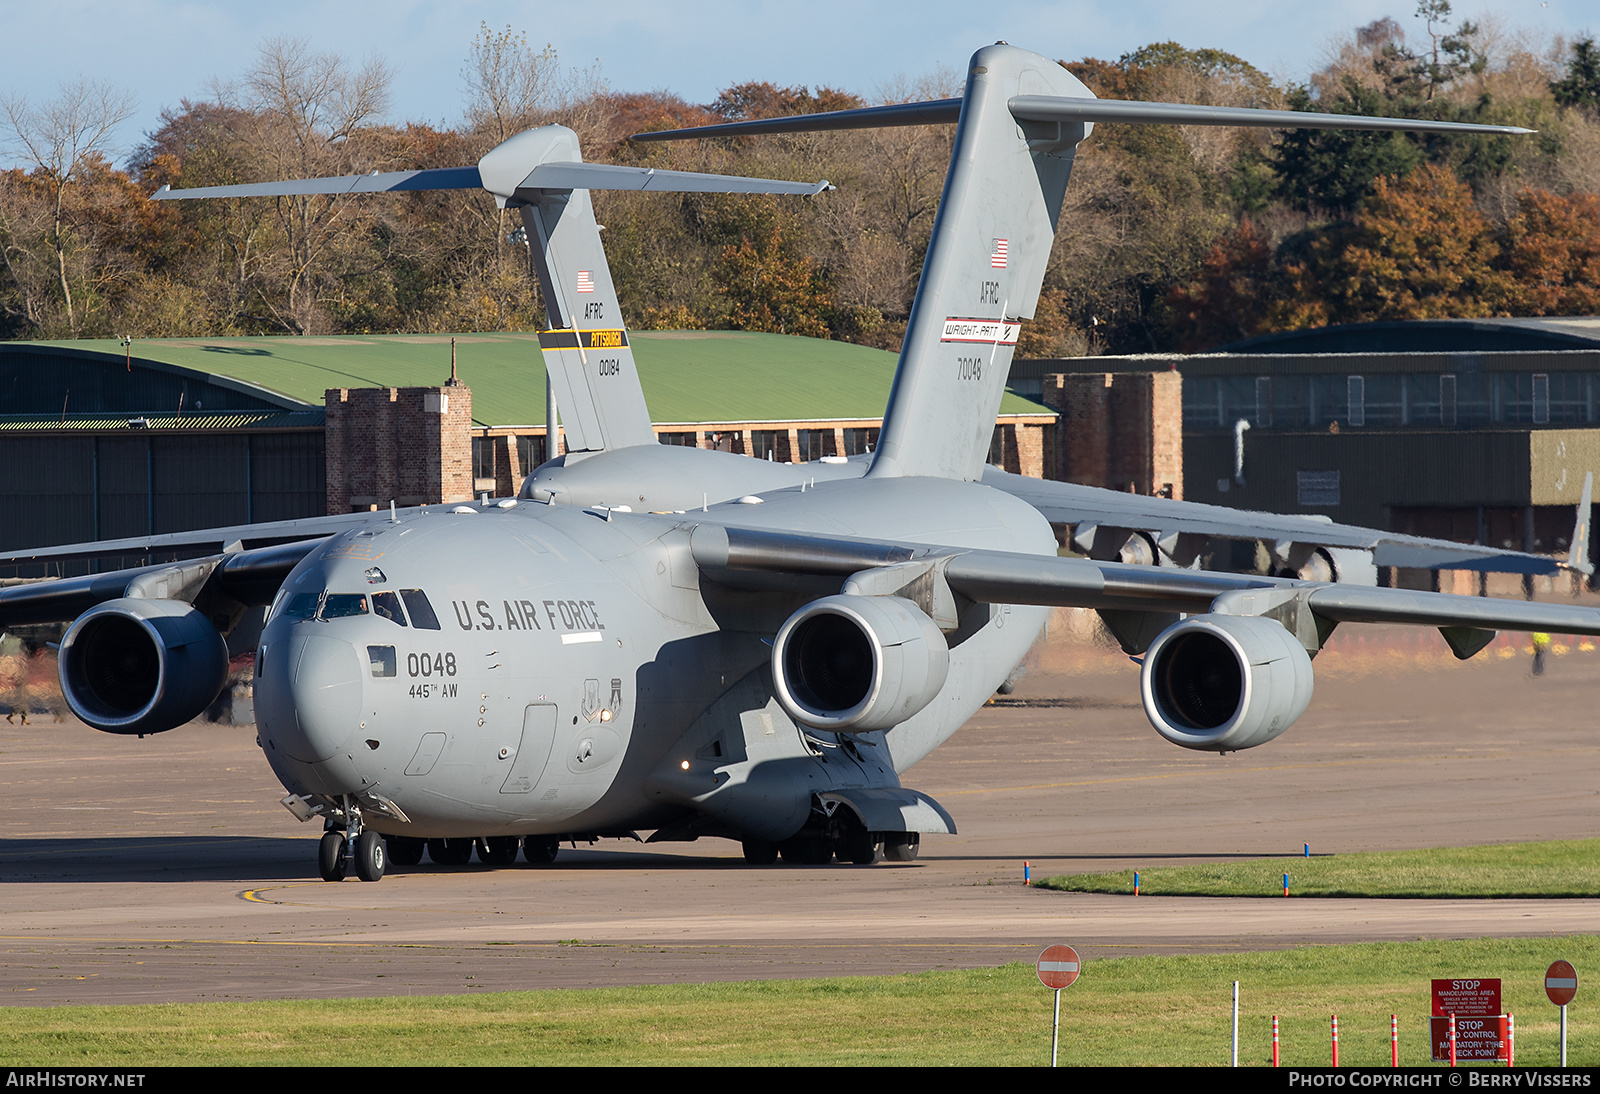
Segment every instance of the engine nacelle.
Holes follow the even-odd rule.
[[[1187,748],[1222,752],[1255,747],[1280,735],[1306,710],[1313,693],[1314,676],[1310,658],[1301,643],[1283,626],[1268,618],[1208,614],[1184,619],[1162,632],[1147,650],[1141,675],[1142,702],[1150,722],[1166,740]]]
[[[812,602],[793,614],[780,629],[773,646],[772,665],[777,697],[784,709],[796,722],[818,729],[864,733],[889,728],[913,716],[929,704],[944,685],[949,669],[949,648],[938,626],[910,600],[898,597],[835,595]]]
[[[124,598],[103,603],[82,614],[66,633],[60,646],[58,666],[63,694],[74,713],[85,723],[102,731],[127,734],[157,733],[179,726],[200,714],[217,697],[226,680],[228,658],[224,641],[213,625],[187,602],[168,599]]]

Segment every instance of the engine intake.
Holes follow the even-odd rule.
[[[812,728],[862,733],[889,728],[917,714],[933,700],[945,683],[949,666],[949,648],[937,625],[910,600],[897,597],[834,595],[808,604],[786,620],[773,645],[772,667],[778,701],[793,719]]]
[[[218,695],[226,680],[228,658],[224,641],[213,625],[188,603],[167,599],[124,598],[100,604],[81,615],[67,632],[60,646],[58,666],[63,694],[74,713],[85,723],[102,731],[127,734],[158,733],[181,725],[200,714]]]
[[[1145,657],[1141,677],[1142,700],[1148,719],[1164,739],[1186,748],[1222,752],[1255,747],[1280,735],[1306,710],[1313,693],[1314,676],[1310,659],[1300,642],[1285,628],[1272,619],[1208,614],[1185,619],[1163,631],[1151,645]]]

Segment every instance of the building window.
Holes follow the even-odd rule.
[[[696,447],[698,442],[695,432],[662,432],[657,434],[659,443],[673,446]]]
[[[844,436],[844,455],[848,456],[872,452],[876,449],[880,430],[876,428],[847,428],[843,430]]]
[[[829,454],[825,449],[825,434],[832,432],[819,429],[800,429],[795,432],[799,450],[798,462],[807,462],[819,459],[823,456]]]
[[[749,454],[755,458],[770,461],[777,459],[777,432],[773,430],[751,430],[751,450]]]
[[[1340,470],[1325,470],[1323,471],[1297,471],[1297,502],[1302,507],[1335,507],[1340,505]]]
[[[1254,424],[1258,427],[1272,427],[1272,381],[1270,377],[1258,376],[1255,380],[1255,420]]]
[[[535,468],[547,460],[545,438],[541,436],[525,435],[520,435],[516,437],[519,457],[519,462],[524,474],[531,472]]]
[[[1453,374],[1442,374],[1439,379],[1441,425],[1448,427],[1454,427],[1457,423],[1457,377]]]
[[[492,439],[487,437],[473,437],[472,442],[472,454],[473,474],[474,480],[491,479],[495,478],[493,443]]]
[[[1347,376],[1347,386],[1348,424],[1352,426],[1364,426],[1366,418],[1365,409],[1365,382],[1363,376]]]
[[[1550,378],[1548,374],[1533,374],[1532,379],[1532,420],[1534,424],[1550,424]]]

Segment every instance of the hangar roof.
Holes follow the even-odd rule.
[[[846,343],[764,333],[721,331],[629,332],[651,417],[659,424],[874,419],[882,417],[897,362],[893,353]],[[131,365],[147,375],[153,370],[225,387],[286,409],[321,408],[326,388],[436,386],[450,376],[450,334],[312,337],[208,338],[134,340]],[[455,335],[458,375],[472,390],[475,423],[490,426],[543,425],[545,410],[545,376],[536,333],[493,333]],[[87,340],[0,343],[0,365],[12,354],[40,354],[114,366],[125,364],[120,341]],[[999,410],[1002,415],[1055,415],[1049,408],[1008,391]],[[15,407],[11,414],[46,414],[53,406]]]
[[[1231,343],[1217,348],[1215,352],[1255,354],[1417,352],[1487,352],[1600,349],[1600,317],[1568,317],[1448,319],[1370,322],[1274,333]]]

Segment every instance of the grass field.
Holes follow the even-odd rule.
[[[1156,868],[1139,872],[1140,894],[1238,897],[1282,895],[1284,873],[1288,873],[1291,896],[1421,898],[1492,897],[1600,897],[1600,838],[1398,852],[1355,853],[1307,858],[1287,857],[1226,863]],[[1049,877],[1033,883],[1038,887],[1067,891],[1115,894],[1133,892],[1134,871]]]
[[[376,1065],[573,1064],[650,1065],[1040,1065],[1048,1062],[1052,995],[1037,983],[1031,964],[902,976],[403,998],[111,1007],[0,1008],[0,1065]],[[1269,1064],[1271,1014],[1281,1015],[1284,1065],[1329,1063],[1329,1017],[1339,1014],[1343,1065],[1387,1066],[1389,1014],[1400,1015],[1402,1063],[1425,1064],[1429,981],[1438,976],[1502,977],[1505,1004],[1517,1017],[1518,1063],[1550,1065],[1558,1061],[1557,1011],[1542,995],[1542,972],[1557,957],[1571,960],[1582,976],[1600,966],[1600,935],[1555,938],[1367,944],[1217,956],[1141,957],[1087,962],[1079,982],[1062,993],[1063,1064],[1224,1065],[1228,1062],[1232,981],[1241,981],[1241,1064]],[[1581,991],[1569,1014],[1569,1062],[1600,1066],[1600,1023]]]

